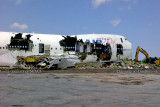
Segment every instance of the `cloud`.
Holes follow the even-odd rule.
[[[21,4],[22,0],[16,0],[16,5]]]
[[[12,29],[17,29],[24,30],[28,28],[28,25],[24,24],[20,24],[16,22],[14,23],[9,27]]]
[[[121,21],[119,20],[121,19],[114,19],[116,20],[111,20],[110,23],[113,24],[111,25],[115,27],[119,25]]]
[[[95,8],[99,7],[100,5],[106,3],[107,2],[111,2],[113,0],[92,0],[92,3]]]

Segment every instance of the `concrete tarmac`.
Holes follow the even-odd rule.
[[[149,74],[127,73],[57,73],[49,72],[47,73],[0,73],[0,107],[160,107],[160,74]]]

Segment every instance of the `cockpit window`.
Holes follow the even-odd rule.
[[[121,38],[120,38],[122,43],[123,43],[123,39]]]

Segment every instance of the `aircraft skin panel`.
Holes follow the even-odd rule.
[[[13,57],[9,51],[8,53],[6,53],[2,55],[0,55],[0,60],[1,58],[0,62],[0,66],[10,66],[16,63],[17,62],[16,58]]]
[[[63,39],[64,38],[60,35],[50,35],[38,34],[34,34],[31,38],[32,41],[34,41],[33,45],[34,43],[33,52],[31,52],[32,54],[37,55],[44,55],[44,53],[39,53],[39,43],[41,43],[51,45],[51,50],[50,51],[51,55],[59,54],[63,53],[62,47],[60,46],[59,41]],[[61,51],[60,49],[61,47]]]

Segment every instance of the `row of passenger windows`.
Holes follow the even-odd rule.
[[[29,48],[26,46],[9,46],[9,48]],[[65,47],[63,48],[73,49],[76,47]],[[0,49],[8,49],[8,47],[0,47]],[[58,50],[58,48],[55,48],[55,50]],[[50,49],[53,50],[53,48]],[[59,49],[62,50],[62,48]]]
[[[27,46],[10,46],[10,48],[27,48]],[[0,49],[8,49],[8,47],[0,47]],[[55,48],[56,51],[58,48]],[[53,50],[53,48],[50,49]],[[59,49],[62,50],[62,48]]]
[[[29,48],[26,46],[8,46],[11,48]]]
[[[9,46],[9,48],[27,48],[27,46]],[[0,49],[8,49],[8,47],[0,47]]]
[[[58,48],[55,48],[56,51]],[[50,49],[53,50],[53,48]],[[59,49],[62,50],[62,48]]]
[[[38,49],[43,51],[45,49],[41,47]],[[55,48],[55,50],[58,50],[58,48]],[[53,48],[49,48],[52,50],[53,50]],[[59,49],[62,50],[62,48]]]
[[[47,53],[45,52],[50,53],[50,50],[53,50],[53,48],[50,48],[50,45],[45,45],[42,43],[40,43],[39,46],[39,53],[45,53],[43,52]],[[56,51],[58,48],[55,48]],[[59,49],[62,50],[62,48]]]

